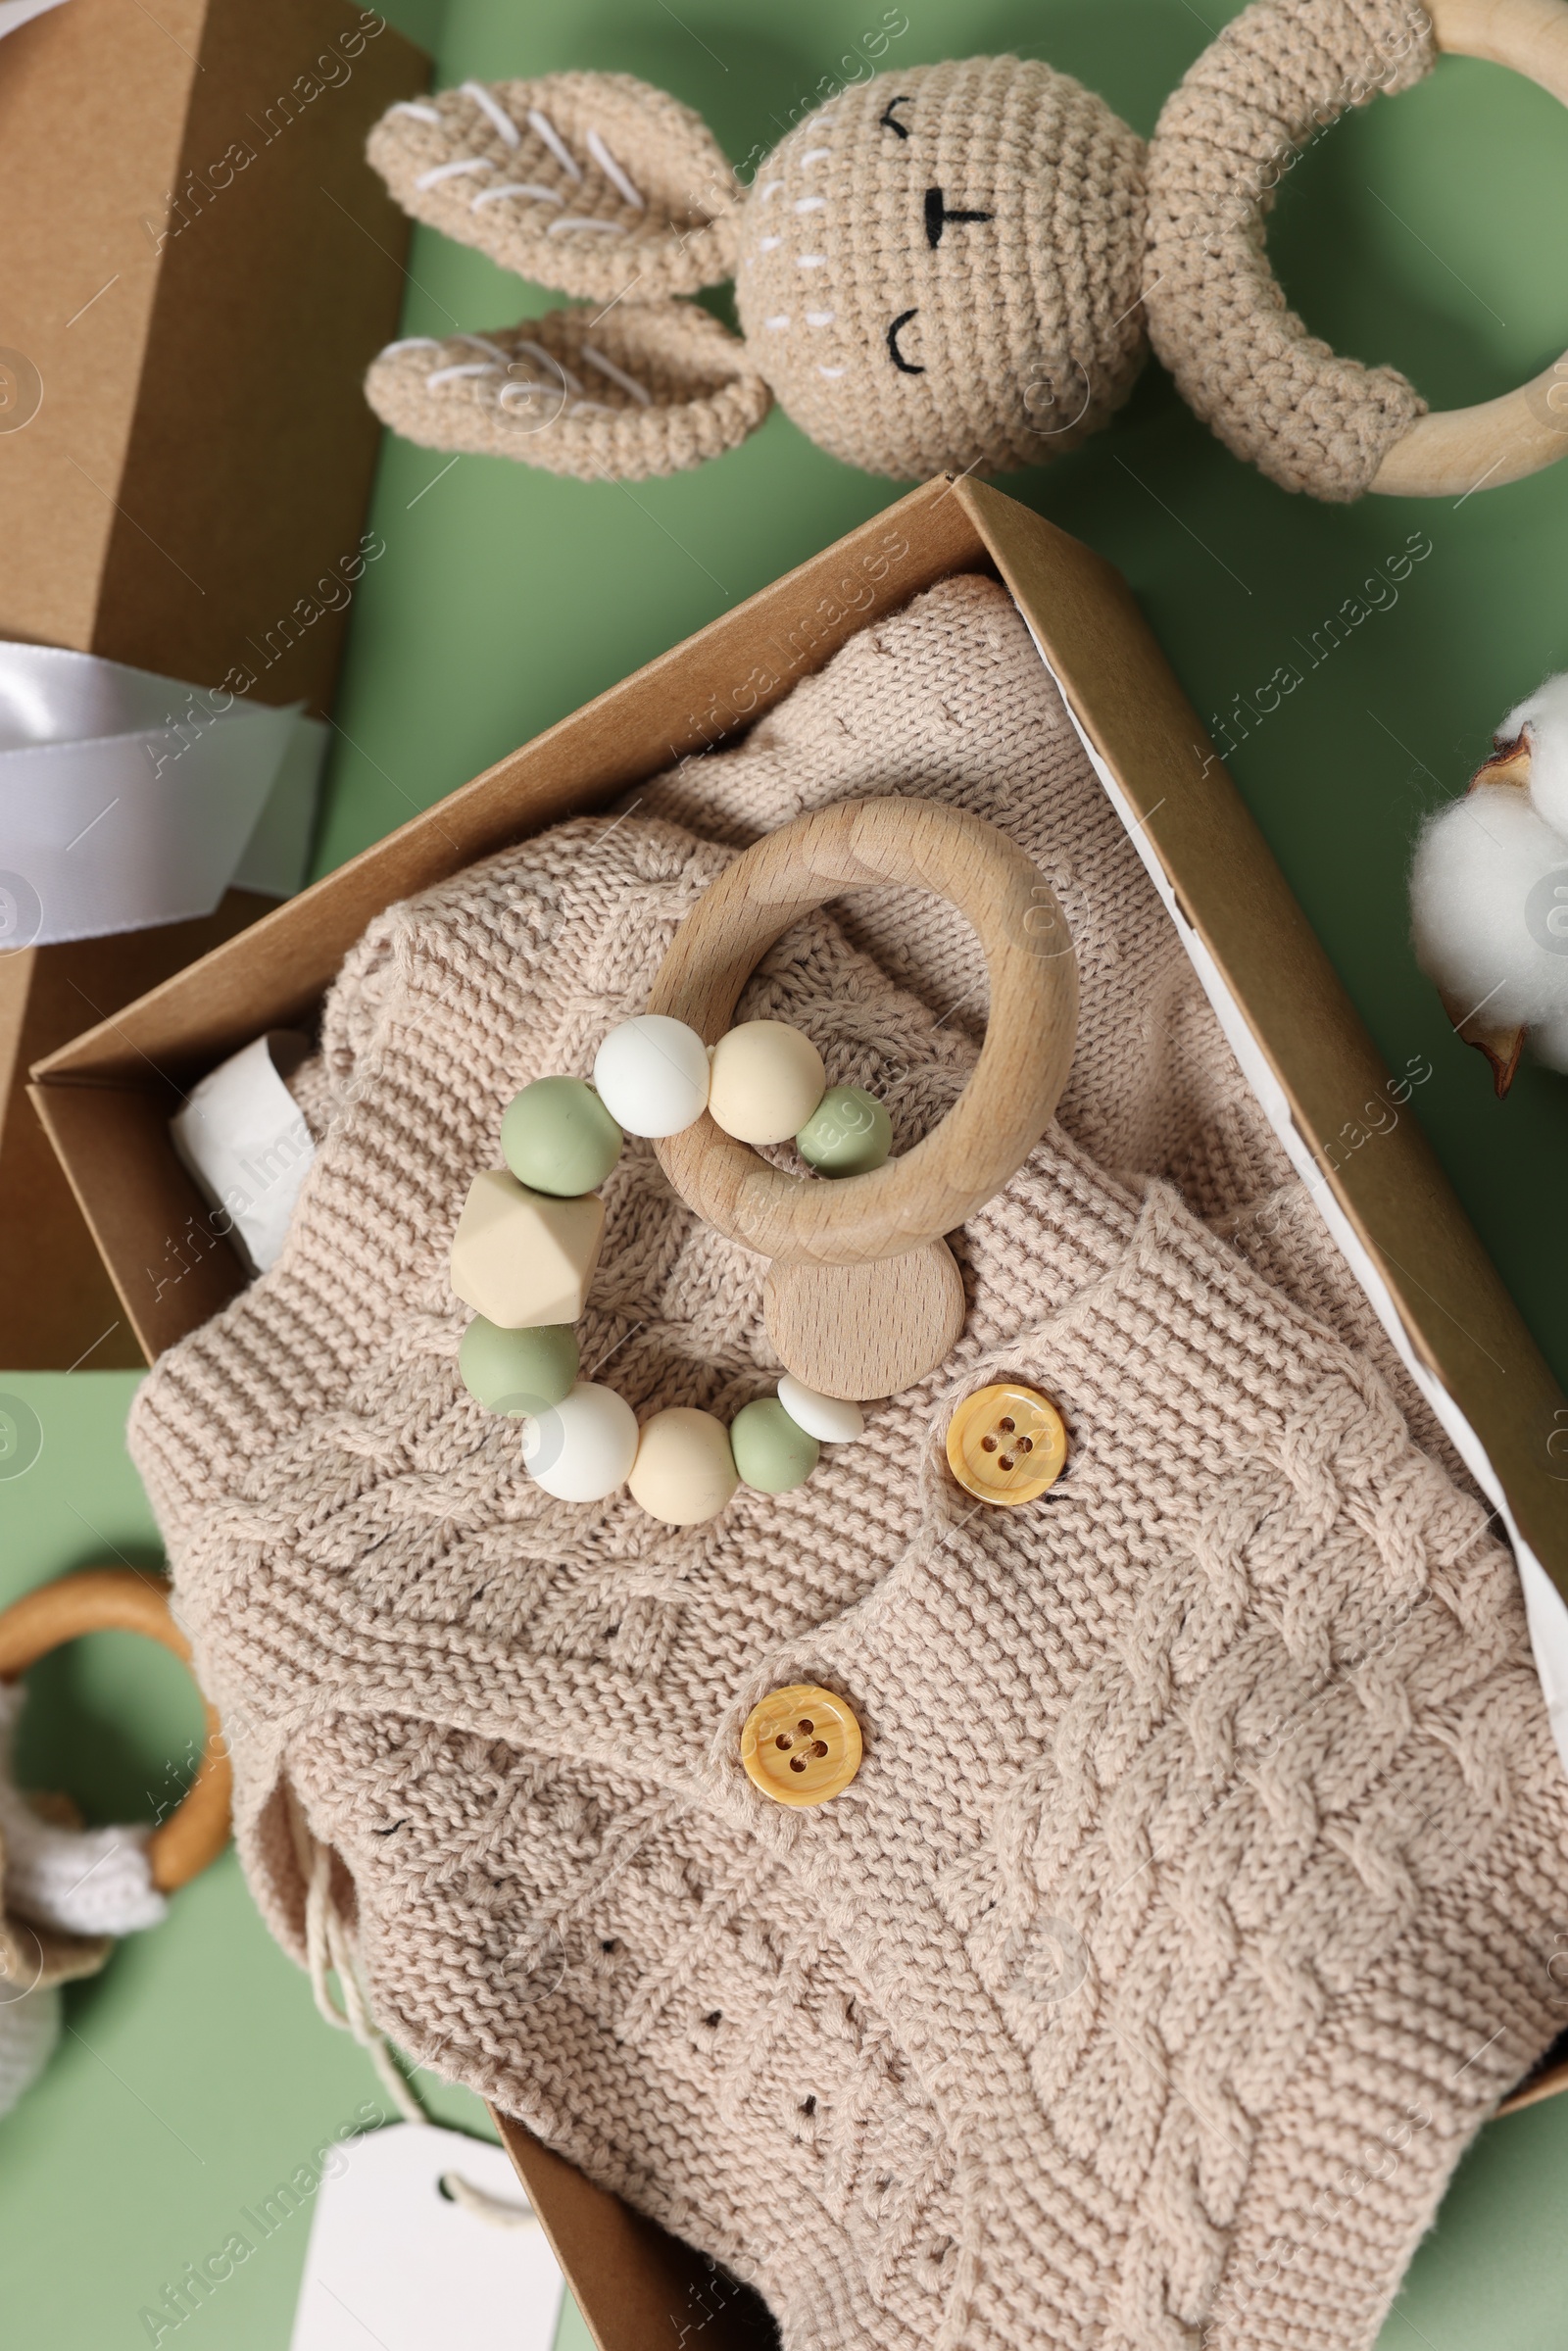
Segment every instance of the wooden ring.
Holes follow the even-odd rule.
[[[1547,466],[1568,453],[1568,357],[1567,353],[1529,383],[1494,400],[1467,408],[1425,415],[1387,452],[1369,487],[1377,493],[1404,496],[1433,496],[1508,483]],[[1519,73],[1568,105],[1568,7],[1563,0],[1427,0],[1437,47],[1444,52],[1495,62]]]
[[[1524,386],[1474,408],[1427,414],[1415,388],[1396,368],[1365,366],[1332,351],[1290,309],[1267,255],[1265,226],[1281,176],[1321,131],[1379,92],[1414,86],[1442,53],[1503,64],[1568,105],[1568,0],[1402,0],[1375,32],[1367,12],[1301,5],[1299,0],[1257,0],[1202,53],[1166,103],[1148,150],[1149,211],[1143,301],[1152,342],[1190,407],[1229,447],[1285,488],[1334,500],[1378,494],[1454,497],[1525,477],[1568,455],[1568,353]]]
[[[189,1667],[192,1649],[168,1606],[168,1585],[126,1569],[101,1568],[71,1575],[26,1593],[0,1614],[0,1682],[14,1681],[50,1651],[82,1635],[101,1630],[127,1630],[158,1641]],[[229,1838],[232,1774],[227,1750],[214,1707],[203,1697],[207,1739],[195,1779],[175,1811],[152,1833],[146,1848],[152,1882],[161,1892],[172,1892],[199,1874],[221,1851]]]
[[[693,1126],[655,1144],[663,1172],[686,1202],[725,1235],[784,1264],[845,1266],[891,1257],[926,1246],[960,1225],[1012,1177],[1051,1121],[1069,1070],[1077,1020],[1077,969],[1066,920],[1048,881],[1005,834],[979,817],[936,802],[892,798],[833,805],[784,826],[748,849],[710,885],[682,924],[654,983],[647,1009],[684,1020],[710,1046],[727,1030],[742,989],[763,953],[806,912],[853,889],[919,887],[940,894],[965,914],[981,942],[990,985],[990,1020],[979,1059],[956,1105],[930,1135],[875,1171],[831,1182],[803,1179],[771,1165],[722,1132],[706,1112]]]

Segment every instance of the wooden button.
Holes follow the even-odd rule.
[[[948,1461],[960,1486],[983,1502],[1011,1506],[1037,1499],[1055,1482],[1065,1464],[1067,1445],[1065,1427],[1054,1405],[1042,1393],[1020,1384],[1003,1383],[982,1389],[962,1400],[950,1421],[946,1442]]]
[[[843,1698],[816,1686],[796,1685],[772,1692],[752,1710],[741,1735],[741,1761],[752,1783],[773,1801],[795,1808],[818,1805],[837,1794],[858,1774],[863,1749],[857,1716]]]

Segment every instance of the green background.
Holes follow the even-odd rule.
[[[1504,710],[1568,661],[1568,468],[1467,500],[1327,507],[1285,495],[1227,456],[1152,367],[1113,430],[1052,469],[1010,477],[1004,486],[1115,560],[1131,580],[1200,713],[1224,717],[1417,529],[1431,534],[1432,556],[1236,753],[1232,769],[1391,1065],[1423,1053],[1436,1066],[1415,1106],[1544,1348],[1568,1381],[1568,1280],[1556,1208],[1568,1151],[1568,1085],[1531,1068],[1497,1106],[1484,1062],[1455,1042],[1408,952],[1403,875],[1421,813],[1462,786]],[[388,549],[357,593],[318,864],[323,871],[899,495],[820,455],[777,413],[748,446],[694,475],[628,487],[562,481],[507,464],[385,445],[372,516]],[[137,2312],[376,2087],[361,2052],[318,2022],[306,1984],[264,1934],[230,1856],[179,1897],[165,1928],[123,1945],[103,1978],[69,1994],[70,2032],[50,2073],[0,2130],[0,2329],[9,2343],[102,2351],[147,2339]],[[1494,68],[1451,60],[1415,92],[1374,104],[1316,144],[1286,180],[1270,244],[1292,301],[1340,348],[1401,366],[1440,408],[1489,397],[1549,362],[1562,346],[1568,123],[1550,99]],[[735,158],[773,140],[884,20],[880,7],[830,0],[402,0],[391,20],[435,50],[442,83],[585,67],[632,71],[697,106]],[[1568,2278],[1568,2097],[1489,2127],[1461,2169],[1384,2332],[1392,2351],[1528,2351],[1561,2344]],[[40,1416],[44,1449],[26,1474],[0,1481],[0,1599],[68,1569],[115,1557],[155,1564],[158,1537],[122,1441],[131,1376],[3,1376]],[[107,1636],[41,1670],[24,1750],[27,1778],[72,1788],[95,1817],[152,1812],[178,1788],[199,1724],[177,1667]],[[910,0],[883,66],[1004,50],[1043,56],[1095,85],[1140,131],[1231,8],[1183,0]],[[304,2215],[270,2241],[181,2332],[238,2351],[284,2351],[305,2245]],[[412,257],[406,333],[507,324],[532,304],[488,264],[420,230]],[[443,2111],[472,2120],[474,2103],[447,2094]]]

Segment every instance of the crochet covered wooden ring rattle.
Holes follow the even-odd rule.
[[[1331,72],[1331,51],[1312,54],[1315,11],[1291,24],[1282,11],[1248,13],[1200,61],[1165,109],[1150,153],[1151,229],[1144,300],[1153,346],[1192,407],[1231,448],[1287,486],[1323,497],[1456,495],[1520,479],[1568,455],[1568,353],[1511,393],[1462,410],[1431,414],[1411,384],[1393,367],[1369,367],[1327,350],[1291,312],[1265,256],[1264,222],[1280,179],[1312,134],[1380,90],[1406,86],[1426,70],[1432,51],[1487,60],[1514,70],[1568,105],[1568,7],[1560,0],[1432,0],[1407,10],[1408,32],[1377,47],[1360,70]],[[1287,46],[1301,78],[1292,101],[1284,96],[1275,25],[1296,37]],[[1283,144],[1272,144],[1259,129],[1261,92],[1289,126]]]
[[[1534,472],[1568,454],[1568,356],[1567,352],[1529,383],[1491,401],[1460,410],[1422,415],[1384,457],[1370,486],[1375,492],[1396,495],[1442,495],[1509,482]],[[1515,70],[1568,105],[1568,9],[1558,0],[1429,0],[1436,44],[1444,52],[1488,60]]]
[[[833,1183],[811,1182],[767,1163],[706,1111],[694,1124],[655,1145],[670,1184],[709,1223],[774,1261],[763,1292],[768,1336],[791,1373],[816,1391],[847,1398],[892,1394],[921,1378],[946,1356],[962,1324],[964,1292],[944,1239],[1007,1182],[1048,1126],[1069,1070],[1077,1019],[1077,972],[1064,914],[1037,867],[1004,833],[978,817],[937,803],[886,799],[837,805],[795,821],[751,847],[711,885],[681,927],[651,991],[649,1011],[681,1020],[713,1047],[725,1033],[741,991],[760,956],[806,911],[852,889],[920,886],[937,892],[964,912],[983,945],[990,990],[990,1017],[981,1056],[957,1102],[936,1130],[899,1158]]]
[[[158,1642],[189,1666],[191,1647],[171,1612],[165,1586],[123,1569],[101,1568],[71,1575],[26,1593],[0,1614],[0,1682],[14,1681],[55,1648],[87,1633],[108,1630],[132,1631]],[[204,1699],[207,1742],[195,1779],[174,1812],[151,1833],[146,1849],[152,1883],[161,1893],[174,1890],[198,1875],[223,1849],[230,1833],[231,1769],[215,1709]]]
[[[905,64],[843,87],[793,125],[742,184],[710,129],[682,103],[623,73],[565,73],[461,88],[396,104],[371,132],[368,157],[405,209],[522,277],[573,299],[488,334],[403,338],[381,354],[367,378],[369,401],[391,427],[430,447],[502,455],[584,479],[638,478],[700,465],[740,444],[778,400],[815,443],[847,462],[902,480],[1041,464],[1073,448],[1123,405],[1151,342],[1193,409],[1230,448],[1287,488],[1341,502],[1374,490],[1436,496],[1517,479],[1568,453],[1568,357],[1505,399],[1438,416],[1399,371],[1335,353],[1290,311],[1266,257],[1263,226],[1281,178],[1347,110],[1414,85],[1446,51],[1501,62],[1568,102],[1568,3],[1555,0],[1256,0],[1230,21],[1170,96],[1148,147],[1096,94],[1035,56]],[[689,297],[731,277],[739,336]]]

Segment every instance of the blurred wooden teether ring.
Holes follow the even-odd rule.
[[[1379,92],[1413,87],[1438,52],[1489,60],[1515,71],[1568,105],[1568,0],[1432,0],[1401,11],[1307,6],[1300,0],[1256,0],[1197,62],[1164,107],[1148,153],[1150,209],[1144,300],[1152,345],[1191,407],[1228,446],[1285,488],[1335,501],[1367,493],[1455,498],[1526,477],[1568,455],[1568,354],[1505,396],[1462,410],[1428,413],[1417,389],[1393,367],[1370,367],[1332,351],[1291,311],[1266,255],[1265,228],[1280,179],[1324,128]]]
[[[1494,400],[1464,409],[1423,415],[1386,454],[1370,487],[1376,492],[1395,495],[1460,495],[1483,484],[1494,486],[1527,476],[1568,454],[1568,353],[1530,382]],[[1563,0],[1429,0],[1436,43],[1443,52],[1494,61],[1524,74],[1568,106],[1568,7]]]
[[[808,910],[855,889],[923,887],[948,899],[970,920],[984,951],[991,998],[987,1033],[976,1068],[947,1118],[910,1151],[868,1173],[829,1182],[804,1180],[766,1163],[705,1116],[654,1148],[674,1190],[715,1228],[774,1260],[765,1295],[769,1335],[790,1372],[821,1393],[859,1398],[898,1392],[940,1362],[962,1325],[962,1286],[943,1240],[1008,1181],[1050,1123],[1070,1066],[1077,1017],[1077,970],[1064,914],[1040,871],[1004,833],[979,817],[933,802],[892,798],[836,805],[799,819],[752,846],[709,888],[680,928],[653,986],[648,1009],[684,1020],[711,1045],[727,1030],[742,989],[764,952]],[[821,1268],[856,1269],[854,1278],[820,1279]]]
[[[127,1630],[158,1641],[189,1667],[191,1647],[170,1611],[166,1585],[123,1569],[102,1568],[72,1575],[28,1592],[0,1614],[0,1682],[12,1682],[54,1649],[84,1634],[105,1630]],[[171,1892],[196,1876],[224,1848],[230,1833],[231,1769],[216,1711],[204,1698],[207,1743],[195,1779],[177,1808],[150,1837],[146,1851],[153,1883],[160,1891]]]

